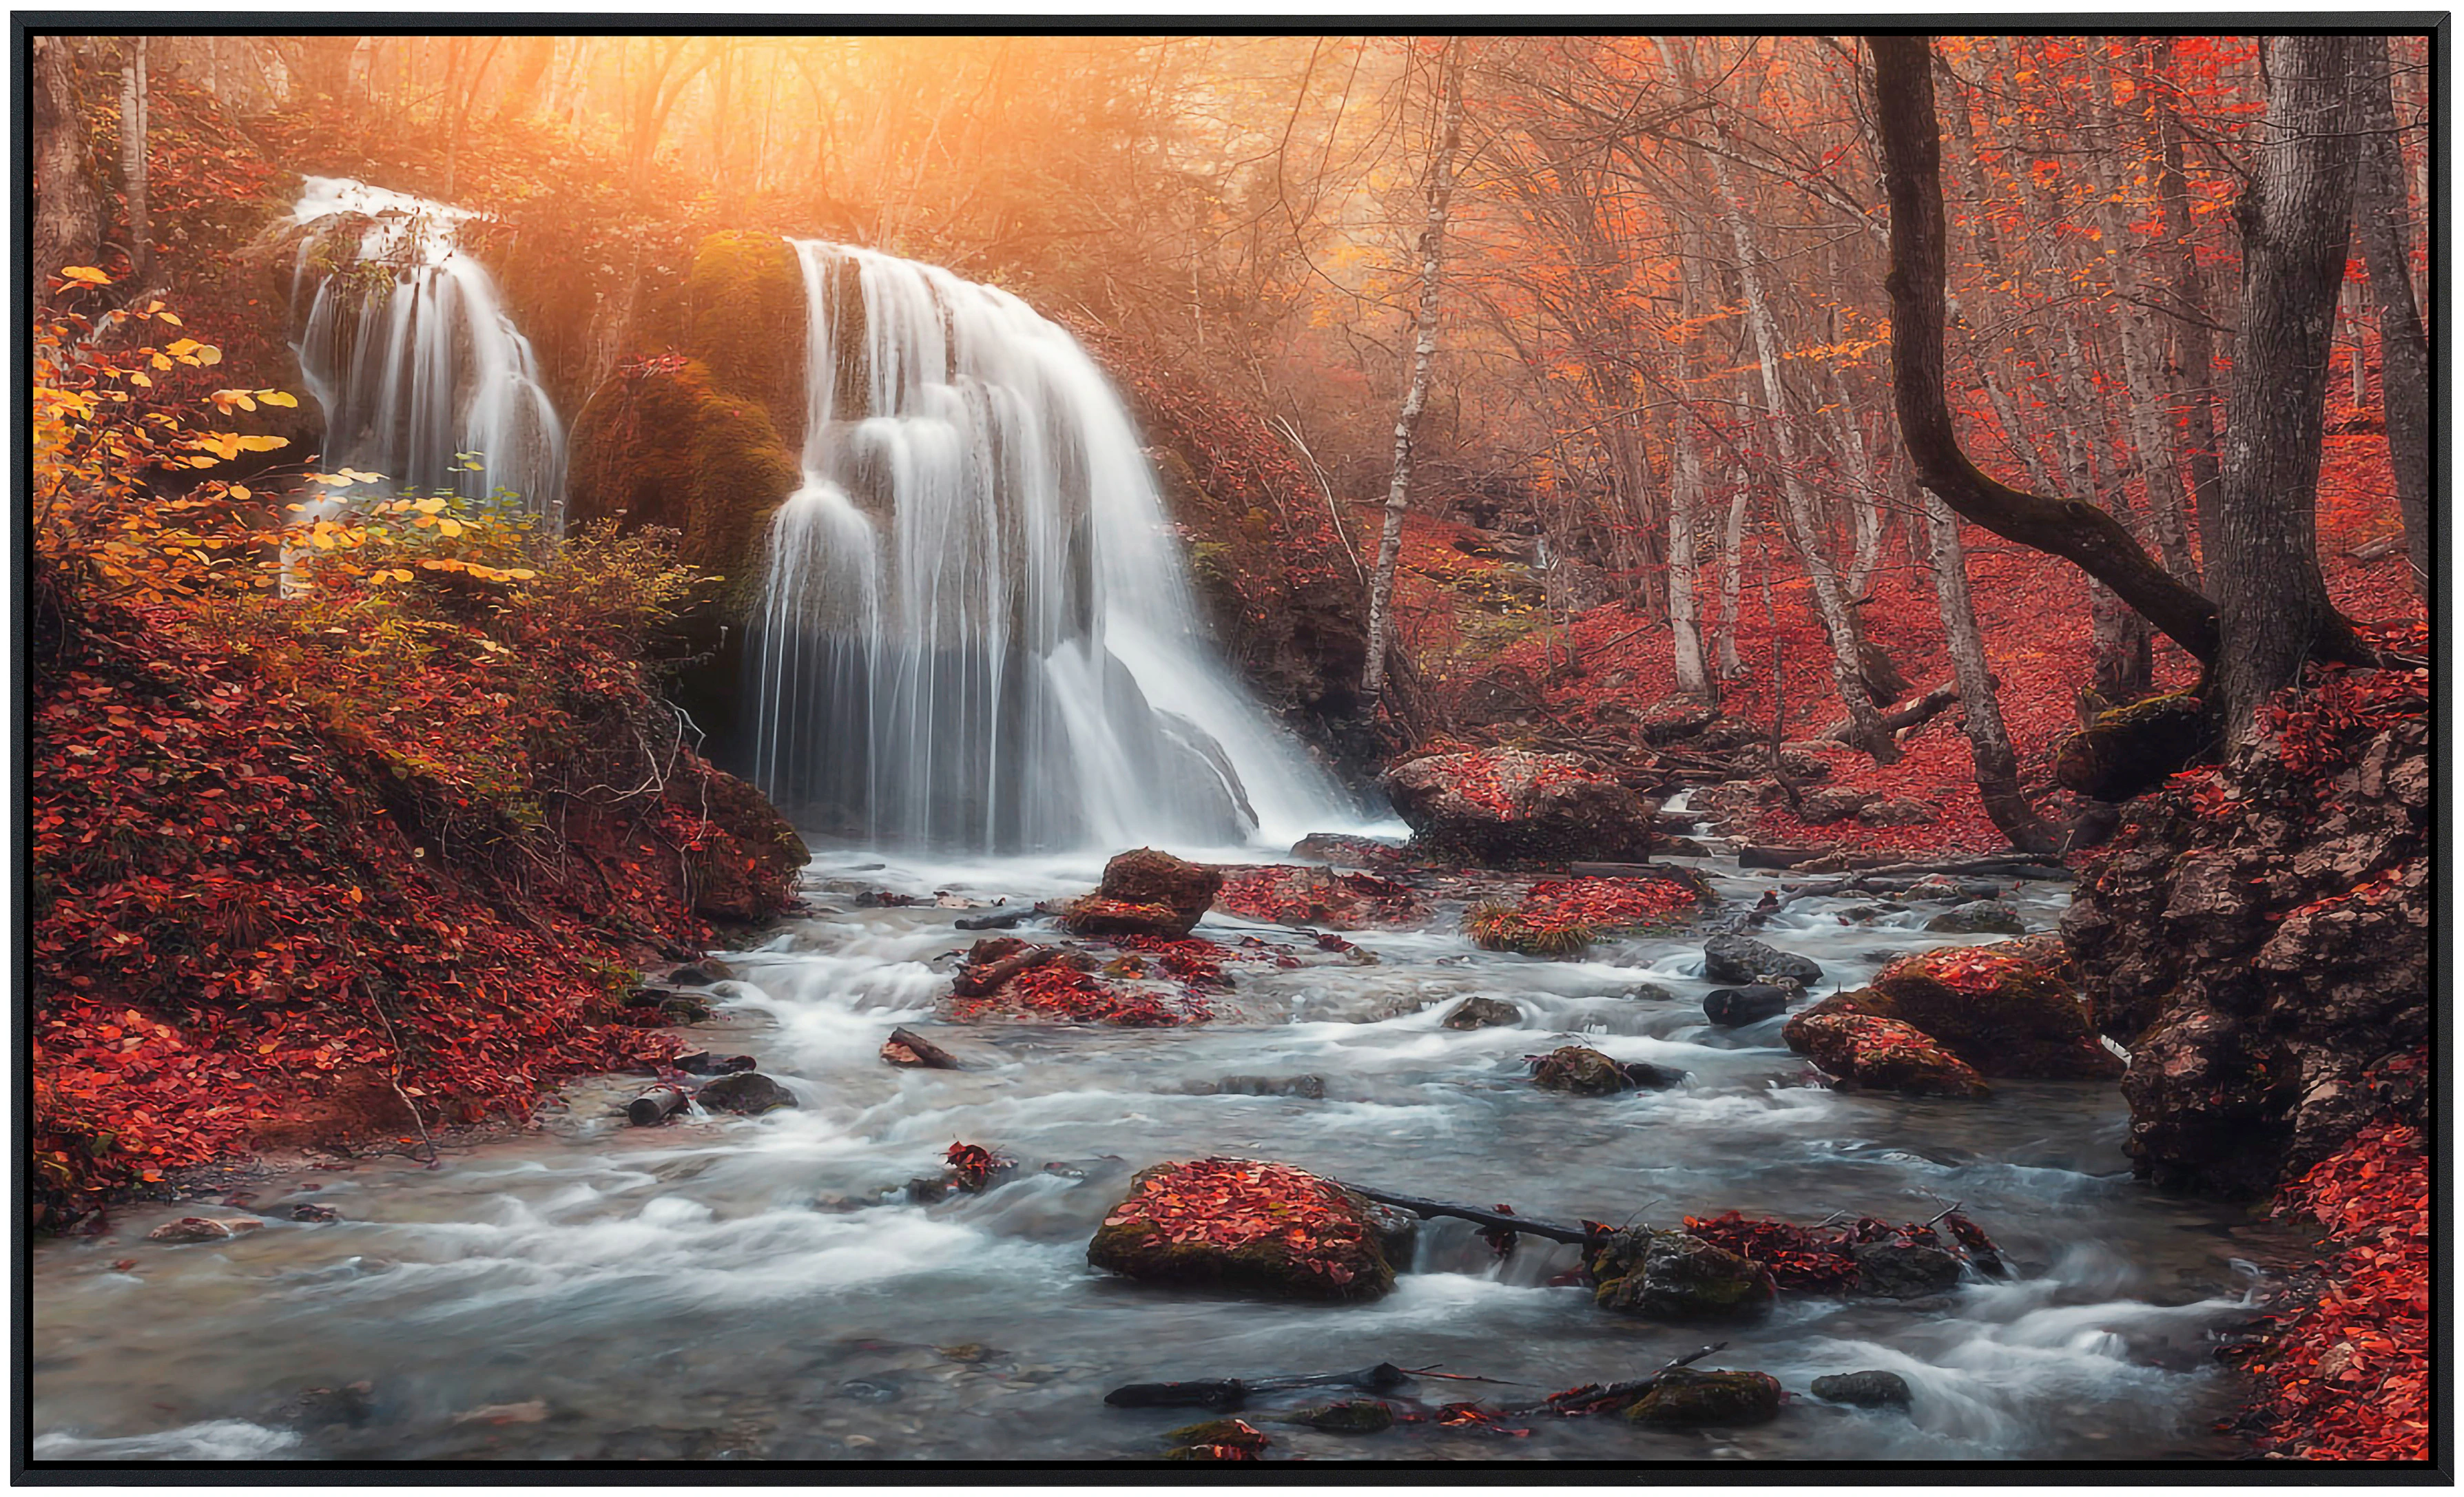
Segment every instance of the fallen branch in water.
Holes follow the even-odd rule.
[[[1672,1360],[1645,1377],[1607,1385],[1588,1384],[1554,1394],[1539,1403],[1504,1411],[1510,1417],[1547,1411],[1568,1418],[1620,1410],[1632,1404],[1650,1392],[1662,1377],[1727,1348],[1725,1341],[1705,1346]]]
[[[1448,1217],[1463,1220],[1487,1228],[1509,1233],[1533,1235],[1583,1246],[1610,1230],[1595,1222],[1574,1228],[1498,1211],[1385,1192],[1339,1180],[1340,1187],[1379,1202],[1408,1210],[1422,1218]]]
[[[1348,1372],[1309,1375],[1281,1375],[1256,1378],[1214,1378],[1124,1385],[1106,1394],[1106,1405],[1124,1408],[1199,1407],[1221,1411],[1239,1409],[1254,1394],[1324,1386],[1351,1386],[1374,1393],[1387,1392],[1403,1385],[1415,1376],[1391,1363],[1382,1362],[1370,1367]]]

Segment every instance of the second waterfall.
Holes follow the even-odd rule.
[[[1337,787],[1229,676],[1200,634],[1180,552],[1133,423],[1101,372],[1070,335],[1009,294],[923,264],[823,241],[793,240],[809,305],[803,483],[775,515],[750,658],[757,715],[751,767],[766,793],[814,830],[894,845],[992,852],[1160,842],[1203,847],[1288,838],[1356,816]]]

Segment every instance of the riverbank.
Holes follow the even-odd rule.
[[[673,1048],[659,1009],[628,1007],[644,964],[681,959],[786,906],[803,845],[759,796],[701,760],[686,724],[651,693],[639,647],[670,574],[653,550],[602,537],[565,542],[518,586],[429,578],[390,592],[342,582],[302,599],[101,602],[99,584],[48,568],[37,575],[32,690],[32,985],[33,1227],[59,1230],[114,1201],[163,1194],[175,1172],[252,1150],[319,1147],[432,1154],[436,1129],[522,1115],[557,1081],[654,1058]]]

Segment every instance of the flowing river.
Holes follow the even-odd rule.
[[[1103,1393],[1128,1381],[1341,1371],[1383,1360],[1510,1383],[1421,1381],[1395,1402],[1407,1412],[1471,1397],[1508,1406],[1575,1384],[1638,1376],[1714,1338],[1729,1346],[1701,1365],[1765,1370],[1796,1397],[1767,1425],[1693,1433],[1643,1430],[1616,1418],[1512,1420],[1529,1439],[1418,1421],[1364,1438],[1274,1422],[1300,1396],[1256,1400],[1244,1414],[1286,1454],[1320,1459],[2220,1459],[2233,1389],[2211,1356],[2214,1334],[2246,1316],[2256,1229],[2242,1209],[2165,1199],[2131,1181],[2121,1147],[2126,1112],[2111,1085],[2001,1083],[1983,1104],[1822,1090],[1769,1022],[1727,1032],[1704,1023],[1700,935],[1595,946],[1588,961],[1551,962],[1477,951],[1444,916],[1428,932],[1351,934],[1375,965],[1320,951],[1308,934],[1211,915],[1199,932],[1229,945],[1252,935],[1303,962],[1237,961],[1214,1024],[1172,1030],[931,1024],[964,935],[934,894],[1016,902],[1089,888],[1102,855],[937,866],[848,848],[822,852],[804,879],[813,908],[740,954],[701,1043],[754,1054],[801,1099],[800,1109],[633,1130],[610,1111],[643,1085],[618,1076],[573,1086],[538,1132],[454,1152],[434,1171],[393,1157],[266,1180],[243,1212],[201,1203],[122,1209],[101,1236],[39,1244],[33,1258],[33,1427],[37,1459],[913,1459],[1077,1462],[1156,1457],[1164,1432],[1203,1414],[1107,1408]],[[1575,1252],[1530,1237],[1502,1264],[1463,1222],[1430,1222],[1392,1295],[1355,1307],[1289,1305],[1132,1285],[1089,1268],[1085,1244],[1136,1169],[1213,1154],[1280,1160],[1348,1181],[1549,1218],[1663,1224],[1729,1208],[1813,1222],[1837,1211],[1921,1222],[1953,1201],[1998,1240],[2016,1275],[1913,1303],[1788,1295],[1766,1323],[1710,1333],[1602,1313],[1564,1275]],[[1845,924],[1843,900],[1801,899],[1756,934],[1824,967],[1819,992],[1862,981],[1890,955],[1951,940],[1917,933],[1927,908]],[[1590,1099],[1536,1090],[1522,1059],[1564,1038],[1687,1072],[1683,1088]],[[1023,1164],[987,1194],[919,1207],[902,1194],[957,1139],[994,1146]],[[1899,1372],[1915,1390],[1908,1413],[1832,1407],[1806,1394],[1812,1377],[1865,1368]],[[964,1071],[891,1069],[876,1052],[900,1022],[981,1063]],[[213,1245],[147,1244],[149,1228],[193,1212],[260,1217],[263,1228]],[[1456,1033],[1438,1020],[1470,994],[1515,1002],[1521,1024]],[[1727,919],[1775,880],[1709,861]],[[2061,892],[2036,884],[2015,900],[2033,931],[2059,916]],[[920,907],[860,904],[872,889],[927,897]],[[289,1221],[298,1200],[334,1207],[334,1223]]]

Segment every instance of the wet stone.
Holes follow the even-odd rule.
[[[1776,1379],[1760,1372],[1705,1371],[1682,1367],[1661,1375],[1655,1386],[1629,1409],[1628,1420],[1639,1424],[1683,1427],[1762,1423],[1778,1414],[1782,1391]]]
[[[1737,1027],[1756,1023],[1784,1012],[1791,999],[1787,990],[1776,985],[1755,984],[1741,988],[1728,987],[1716,989],[1705,995],[1704,1004],[1706,1019],[1710,1024],[1723,1027]]]
[[[703,1085],[695,1094],[695,1102],[707,1111],[720,1111],[747,1114],[756,1114],[781,1108],[796,1108],[798,1104],[792,1093],[779,1082],[757,1072],[745,1071],[720,1076]]]
[[[1476,996],[1465,999],[1441,1020],[1442,1027],[1454,1030],[1468,1030],[1496,1026],[1508,1026],[1521,1023],[1521,1009],[1511,1002]]]
[[[1962,1262],[1950,1253],[1922,1244],[1866,1244],[1853,1250],[1859,1272],[1857,1289],[1859,1293],[1890,1298],[1916,1298],[1946,1291],[1957,1286],[1963,1271]]]
[[[1712,936],[1705,945],[1705,978],[1714,981],[1735,984],[1752,984],[1768,974],[1788,977],[1809,985],[1821,981],[1822,968],[1810,958],[1783,951],[1750,937],[1726,934]]]
[[[1343,1401],[1302,1410],[1295,1417],[1298,1421],[1320,1431],[1347,1434],[1375,1434],[1391,1428],[1395,1421],[1394,1411],[1385,1402],[1372,1399]]]
[[[1909,1384],[1901,1376],[1887,1371],[1868,1370],[1815,1378],[1811,1385],[1813,1396],[1827,1401],[1863,1407],[1882,1407],[1908,1408],[1913,1401]]]

